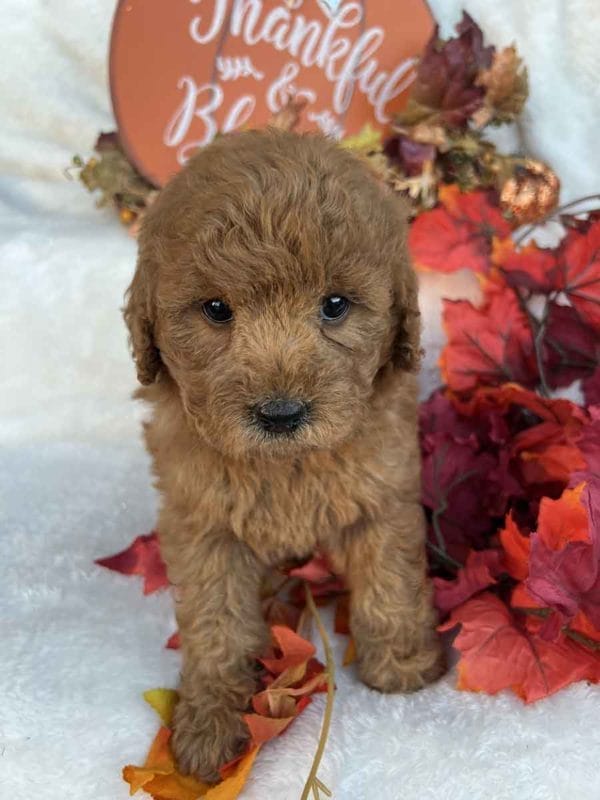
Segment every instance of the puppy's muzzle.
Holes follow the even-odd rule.
[[[284,434],[293,432],[303,425],[308,421],[309,413],[308,404],[297,400],[283,398],[266,401],[255,406],[254,415],[257,423],[264,431],[274,434]]]

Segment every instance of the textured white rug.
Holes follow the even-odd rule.
[[[140,695],[148,687],[177,684],[178,655],[162,647],[175,626],[167,595],[142,596],[140,582],[96,568],[92,559],[115,552],[153,525],[156,502],[138,432],[141,413],[128,398],[135,381],[118,308],[134,265],[135,247],[108,212],[99,214],[80,186],[66,182],[61,172],[73,152],[89,150],[98,130],[113,127],[105,84],[105,53],[113,2],[104,0],[83,4],[72,0],[3,0],[0,31],[3,79],[0,85],[0,344],[2,369],[0,401],[0,786],[1,799],[114,800],[128,796],[119,774],[123,764],[142,760],[157,723]],[[453,674],[434,687],[412,697],[383,697],[358,684],[352,670],[340,670],[333,727],[321,775],[338,800],[381,797],[396,800],[506,800],[593,800],[600,797],[600,689],[580,684],[528,708],[508,694],[493,698],[456,692]],[[500,6],[479,0],[464,3],[496,44],[516,39],[531,68],[533,94],[521,133],[529,148],[553,161],[565,180],[567,199],[600,187],[600,154],[595,145],[600,96],[599,15],[592,0],[568,3],[510,0]],[[320,697],[281,739],[263,749],[243,796],[247,800],[297,800],[314,750],[324,701]],[[429,275],[424,280],[422,296],[428,351],[425,389],[436,383],[435,360],[441,339],[438,297],[474,291],[464,276],[443,279]],[[456,19],[458,3],[436,0],[446,21]]]

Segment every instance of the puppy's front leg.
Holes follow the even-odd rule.
[[[164,535],[163,550],[177,599],[176,614],[180,632],[183,661],[178,704],[175,711],[172,747],[181,771],[209,780],[218,779],[218,768],[238,754],[248,738],[248,730],[241,717],[256,689],[256,660],[268,643],[268,630],[261,613],[259,590],[263,569],[250,549],[228,532],[186,536],[185,528],[179,528],[174,536]]]
[[[440,643],[435,629],[436,617],[432,604],[432,592],[426,573],[425,542],[425,525],[421,505],[407,502],[388,510],[382,520],[348,534],[341,559],[351,592],[351,627],[356,646],[360,678],[367,684],[384,692],[404,692],[418,690],[441,675],[444,670],[444,661]]]

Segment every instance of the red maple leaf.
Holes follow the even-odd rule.
[[[507,237],[510,233],[510,226],[493,200],[491,193],[479,190],[463,194],[456,185],[441,186],[439,193],[440,207],[420,214],[412,224],[409,234],[409,246],[412,258],[417,267],[448,273],[467,268],[479,273],[487,273],[491,265],[492,242],[495,237]]]
[[[483,590],[496,583],[496,578],[504,570],[502,554],[499,550],[485,550],[481,551],[471,551],[468,556],[464,567],[459,570],[456,579],[451,581],[433,577],[435,605],[441,614],[445,615],[452,610]]]
[[[444,301],[443,319],[448,338],[448,342],[441,355],[440,364],[445,382],[453,391],[464,392],[472,390],[481,385],[496,385],[507,382],[516,382],[525,386],[533,386],[537,383],[538,377],[532,331],[513,291],[501,283],[488,282],[485,288],[485,297],[483,305],[477,308],[467,301]]]
[[[431,512],[431,527],[428,545],[442,564],[449,556],[462,564],[472,546],[483,546],[491,525],[488,501],[497,487],[490,480],[490,475],[497,463],[492,453],[478,452],[476,440],[457,440],[447,434],[429,434],[424,445],[426,449],[422,461],[422,502]]]
[[[548,248],[540,248],[533,241],[522,248],[517,249],[512,239],[510,237],[503,239],[495,239],[493,243],[492,261],[502,273],[506,281],[511,287],[527,289],[531,292],[547,294],[560,288],[556,251]]]
[[[600,219],[591,219],[576,228],[570,229],[562,243],[557,257],[560,274],[560,287],[579,314],[584,322],[593,327],[596,331],[600,331]]]
[[[530,703],[552,694],[576,681],[587,680],[596,683],[600,681],[600,655],[564,636],[555,641],[548,641],[520,626],[509,608],[497,597],[490,593],[483,593],[471,599],[452,612],[449,620],[440,627],[440,631],[448,631],[460,623],[461,629],[454,641],[454,647],[462,654],[458,666],[458,689],[495,694],[504,689],[511,689],[526,702]]]
[[[543,355],[546,378],[549,385],[553,388],[568,386],[574,381],[591,375],[600,359],[600,338],[594,330],[583,322],[577,311],[572,307],[549,302],[543,341]]]
[[[111,570],[130,575],[141,575],[144,580],[144,594],[148,594],[169,586],[169,582],[167,576],[166,567],[161,557],[157,533],[153,532],[149,534],[136,537],[128,548],[112,556],[96,559],[95,563]]]

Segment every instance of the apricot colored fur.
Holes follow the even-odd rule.
[[[363,163],[326,138],[266,130],[222,137],[196,155],[162,192],[141,226],[138,266],[128,293],[125,314],[142,389],[137,394],[153,406],[145,434],[162,500],[158,529],[171,583],[177,587],[177,618],[181,634],[183,662],[179,703],[175,714],[173,746],[182,770],[215,779],[219,765],[237,755],[249,735],[241,716],[256,688],[255,659],[268,644],[269,634],[260,609],[259,586],[266,569],[290,559],[309,557],[317,546],[326,550],[351,587],[351,622],[362,680],[384,692],[417,690],[441,674],[443,665],[426,573],[424,520],[420,500],[415,377],[420,355],[416,280],[406,255],[406,220],[399,202],[380,186]],[[313,412],[309,424],[286,436],[270,436],[255,425],[250,410],[257,402],[284,396],[308,401]],[[324,323],[318,313],[322,298],[335,292],[353,300],[349,314],[341,323]],[[216,325],[202,315],[202,302],[215,298],[226,300],[235,313],[232,323]]]

